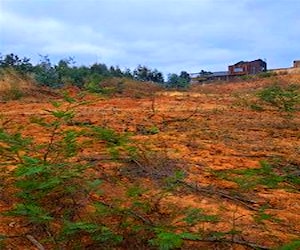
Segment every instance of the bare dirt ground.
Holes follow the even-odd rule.
[[[240,232],[232,236],[237,240],[250,242],[270,248],[274,248],[299,238],[300,232],[300,194],[299,185],[283,181],[273,186],[252,178],[256,177],[244,175],[230,171],[256,169],[261,168],[261,160],[277,166],[275,173],[281,176],[285,167],[294,167],[292,174],[299,177],[300,157],[300,111],[295,112],[292,118],[288,118],[272,108],[261,111],[254,110],[249,107],[256,91],[274,81],[300,83],[300,75],[279,77],[271,80],[215,84],[209,84],[201,86],[194,86],[191,90],[183,92],[167,91],[155,93],[152,97],[142,98],[118,97],[104,98],[92,95],[85,98],[91,102],[77,108],[77,121],[112,128],[121,133],[131,133],[133,141],[141,148],[157,152],[163,157],[174,160],[187,173],[186,182],[191,188],[187,191],[167,198],[177,204],[188,205],[202,209],[209,214],[217,214],[222,218],[218,224],[211,225],[207,223],[204,227],[212,228],[216,231],[225,232],[235,230]],[[42,100],[23,99],[0,103],[0,114],[6,119],[26,126],[31,115],[44,115],[46,109],[51,109],[51,103]],[[20,220],[12,217],[0,217],[0,234],[15,235],[25,230]],[[190,249],[248,249],[247,246],[227,245],[220,248],[211,243],[191,243]],[[30,242],[11,239],[7,249],[35,249]],[[0,211],[6,211],[12,204],[7,198],[0,200]],[[42,131],[30,130],[30,125],[25,134],[42,136]],[[262,178],[268,179],[267,172]],[[93,156],[97,159],[96,152]]]

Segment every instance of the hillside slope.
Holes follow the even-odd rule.
[[[66,115],[68,119],[52,133],[44,122],[52,122],[51,110],[60,110],[53,114],[59,116],[71,105],[62,101],[61,106],[36,98],[34,103],[23,100],[0,103],[1,131],[15,135],[13,140],[5,140],[7,134],[0,136],[1,167],[6,171],[0,171],[0,211],[11,211],[15,205],[26,201],[28,192],[21,197],[15,195],[23,189],[32,188],[37,195],[37,203],[44,209],[37,209],[29,221],[30,209],[21,211],[19,215],[0,217],[0,235],[5,235],[3,243],[7,249],[36,249],[36,241],[48,249],[76,249],[116,249],[120,250],[135,249],[234,249],[242,250],[259,249],[274,249],[294,241],[299,244],[300,226],[300,111],[299,102],[295,104],[295,110],[287,112],[258,98],[258,93],[270,86],[279,86],[286,89],[300,90],[300,75],[283,75],[258,80],[215,83],[194,86],[188,91],[154,91],[149,95],[131,95],[128,89],[112,97],[90,94],[77,98],[74,92],[74,116]],[[23,135],[31,138],[35,142],[12,157],[6,143],[18,141],[20,130]],[[51,161],[56,163],[47,192],[40,195],[39,187],[34,190],[34,185],[16,185],[15,180],[33,179],[35,183],[42,182],[41,187],[45,187]],[[75,180],[60,184],[69,172],[58,172],[64,170],[68,171],[82,163],[89,167]],[[25,165],[18,159],[24,155],[33,159],[26,169],[13,170]],[[49,158],[45,176],[41,175],[38,161],[40,154],[42,163]],[[42,210],[48,212],[39,222],[34,221]],[[13,152],[21,147],[18,143],[11,148]],[[91,185],[86,190],[83,184],[85,180]],[[45,156],[45,149],[50,149],[50,153]],[[55,144],[65,134],[65,139]],[[84,100],[89,101],[78,106]],[[114,84],[107,82],[107,87]]]

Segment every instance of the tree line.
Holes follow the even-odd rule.
[[[117,66],[108,66],[103,63],[95,63],[90,66],[76,66],[75,63],[74,58],[71,57],[59,60],[57,64],[53,64],[50,60],[48,56],[40,56],[40,61],[35,65],[31,63],[31,59],[26,57],[22,58],[12,53],[5,55],[0,55],[0,69],[4,69],[11,68],[23,75],[31,75],[39,84],[51,87],[60,87],[67,84],[76,86],[82,88],[87,84],[98,84],[105,79],[115,77],[127,78],[139,81],[144,81],[153,82],[171,88],[188,88],[190,81],[190,77],[187,72],[183,71],[178,75],[174,73],[168,75],[166,82],[163,75],[164,74],[156,69],[152,69],[146,66],[139,65],[136,69],[132,70],[128,69],[122,70]]]

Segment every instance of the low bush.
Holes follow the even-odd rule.
[[[290,84],[286,86],[282,86],[278,84],[274,84],[272,85],[267,87],[258,93],[258,96],[261,101],[266,104],[276,108],[280,111],[291,112],[295,111],[299,108],[300,102],[300,89],[298,85]]]
[[[148,158],[141,161],[135,148],[131,146],[128,136],[120,134],[111,129],[83,124],[75,127],[73,120],[76,115],[75,109],[79,105],[73,98],[65,96],[65,103],[52,102],[53,108],[41,116],[31,116],[30,121],[30,127],[36,131],[41,131],[39,135],[26,136],[24,132],[26,126],[18,126],[9,122],[2,122],[0,129],[0,146],[1,162],[0,166],[1,192],[7,193],[13,206],[5,215],[23,218],[26,223],[25,234],[16,237],[29,237],[34,244],[52,249],[72,249],[76,248],[87,249],[111,249],[117,246],[124,249],[131,245],[141,249],[156,247],[160,249],[173,249],[184,246],[186,240],[200,240],[205,231],[193,231],[193,226],[200,223],[217,223],[219,218],[215,215],[208,215],[202,210],[175,204],[167,199],[172,193],[180,189],[180,183],[186,176],[175,168],[170,160],[162,160],[157,153],[148,154]],[[131,182],[123,181],[128,175],[116,180],[116,173],[99,168],[92,157],[96,152],[89,157],[83,153],[89,145],[93,145],[99,155],[108,152],[111,157],[97,158],[100,163],[125,164],[130,161],[135,164],[127,167],[143,168],[147,173],[135,177]],[[157,179],[163,185],[155,191],[144,185],[142,180],[146,177]],[[2,242],[6,240],[6,235],[0,235]],[[110,190],[118,190],[117,195]],[[161,164],[157,169],[157,162]],[[109,191],[105,191],[109,185]]]
[[[268,78],[274,76],[278,75],[277,74],[276,72],[266,71],[267,72],[262,72],[257,75],[259,79],[260,78]]]

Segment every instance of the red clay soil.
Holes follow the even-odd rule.
[[[132,138],[137,146],[145,150],[151,150],[172,160],[187,173],[186,182],[191,187],[190,191],[167,197],[166,202],[174,202],[179,206],[190,206],[203,209],[209,214],[218,214],[221,218],[220,222],[212,225],[208,223],[200,226],[216,231],[225,232],[234,229],[242,233],[235,239],[250,242],[270,248],[277,247],[298,238],[300,234],[300,186],[280,182],[276,189],[260,184],[245,190],[233,179],[234,175],[229,171],[260,168],[260,161],[277,162],[283,168],[289,165],[299,168],[293,173],[299,176],[300,158],[300,111],[296,111],[291,119],[287,118],[281,113],[271,107],[259,112],[249,107],[254,99],[256,91],[273,82],[300,84],[300,75],[244,82],[208,84],[200,86],[193,86],[190,91],[180,92],[157,92],[152,97],[142,98],[119,97],[103,98],[92,95],[87,97],[90,103],[77,108],[76,121],[112,128],[119,132],[129,132],[133,134]],[[46,109],[51,109],[51,103],[39,99],[31,100],[22,100],[0,103],[0,114],[8,120],[24,125],[28,124],[28,118],[32,115],[44,115]],[[25,233],[24,221],[18,218],[0,216],[0,235],[15,235]],[[191,243],[185,249],[249,249],[245,246],[231,245],[217,246],[211,243]],[[30,240],[11,239],[6,249],[36,249]],[[0,211],[6,211],[11,207],[14,200],[1,193]],[[97,149],[90,148],[85,153],[97,159]],[[30,130],[30,124],[24,133],[35,136],[42,131]],[[147,175],[144,180],[151,184],[153,180]],[[269,219],[262,219],[258,216],[267,213]],[[231,174],[228,179],[222,173]],[[111,190],[112,186],[107,184],[106,189]],[[118,195],[118,188],[113,188],[114,192]]]

